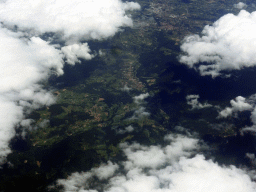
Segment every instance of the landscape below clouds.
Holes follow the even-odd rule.
[[[123,2],[119,0],[58,0],[54,1],[32,0],[6,0],[0,2],[0,37],[1,41],[0,48],[2,55],[0,61],[0,164],[5,161],[7,155],[11,153],[9,143],[16,133],[15,129],[20,128],[24,134],[34,120],[26,119],[27,115],[37,108],[53,105],[56,101],[51,89],[43,84],[52,75],[59,76],[64,74],[64,64],[74,65],[95,58],[100,50],[92,50],[86,41],[101,40],[114,36],[117,32],[121,32],[121,27],[133,27],[131,16],[126,13],[126,11],[140,10],[140,4],[133,2]],[[112,159],[86,172],[76,172],[69,175],[67,179],[58,179],[49,188],[63,187],[63,191],[94,192],[104,191],[109,192],[206,192],[252,192],[256,190],[255,173],[246,168],[220,165],[205,155],[205,151],[211,151],[210,147],[203,142],[196,133],[191,133],[183,127],[178,127],[186,133],[169,133],[162,139],[165,145],[156,144],[147,146],[136,142],[124,142],[119,145],[122,155],[122,159]],[[205,76],[209,75],[216,79],[224,76],[223,81],[227,80],[234,70],[241,71],[245,68],[256,67],[256,12],[250,13],[242,9],[238,15],[227,14],[220,18],[211,25],[205,26],[201,35],[190,35],[185,38],[181,46],[182,54],[179,58],[180,62],[198,71],[198,75]],[[253,126],[243,128],[248,131],[256,130],[256,118],[255,97],[246,98],[239,94],[230,103],[231,107],[225,107],[219,113],[219,118],[225,119],[247,109],[251,113],[251,119]],[[144,92],[132,98],[135,106],[129,119],[138,120],[145,118],[150,118],[152,113],[148,112],[146,98],[150,98],[153,94]],[[185,101],[189,106],[190,111],[214,107],[213,104],[199,102],[199,95],[186,95]],[[129,124],[115,133],[122,135],[137,131],[135,126]],[[129,94],[133,90],[125,85],[120,91]],[[235,7],[239,9],[247,6],[238,3]],[[247,156],[254,160],[256,156],[248,153]],[[51,35],[45,39],[43,37],[46,33]],[[42,123],[48,123],[47,119]]]
[[[80,59],[88,60],[94,57],[88,45],[84,40],[101,40],[112,36],[119,31],[121,26],[132,27],[132,19],[125,13],[129,10],[136,10],[140,9],[140,4],[132,2],[123,2],[119,0],[97,0],[89,1],[77,0],[73,1],[65,0],[50,1],[36,0],[30,1],[10,0],[0,1],[0,37],[1,41],[0,50],[1,51],[0,66],[0,162],[4,161],[6,156],[10,153],[9,143],[16,133],[15,128],[22,126],[29,127],[29,123],[33,120],[26,120],[26,115],[34,109],[37,109],[42,106],[48,106],[54,103],[55,99],[49,87],[45,89],[42,84],[45,81],[52,75],[63,75],[63,68],[65,63],[71,64],[80,63]],[[49,33],[47,39],[42,39],[45,33]]]

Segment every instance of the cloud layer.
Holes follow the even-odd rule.
[[[238,15],[228,14],[225,15],[218,20],[211,26],[205,26],[202,32],[202,36],[196,35],[191,35],[185,38],[183,44],[181,45],[181,49],[184,53],[184,55],[180,56],[180,62],[186,64],[186,65],[199,71],[201,75],[210,75],[213,77],[219,76],[222,71],[239,70],[243,69],[245,67],[252,67],[256,65],[256,12],[250,13],[242,9]]]
[[[211,160],[206,160],[203,155],[192,156],[200,147],[198,140],[184,136],[178,135],[168,135],[164,138],[171,143],[165,147],[155,146],[144,146],[137,143],[130,144],[124,143],[120,146],[123,150],[128,160],[119,163],[119,166],[112,163],[108,163],[109,169],[109,174],[105,174],[109,177],[96,176],[100,180],[94,184],[96,185],[89,185],[89,182],[93,181],[92,175],[95,175],[95,171],[102,168],[93,168],[91,171],[83,173],[74,173],[65,180],[62,179],[57,181],[58,185],[62,185],[64,187],[64,191],[96,192],[100,191],[111,192],[169,192],[189,192],[193,191],[200,192],[252,192],[256,190],[256,185],[249,177],[244,170],[236,168],[235,166],[225,167],[220,166]],[[106,165],[101,166],[105,169]]]
[[[40,33],[51,32],[58,32],[63,34],[62,38],[67,39],[81,40],[82,39],[97,39],[106,38],[114,35],[118,31],[120,26],[132,26],[132,20],[129,16],[125,14],[125,10],[131,10],[140,9],[140,5],[136,3],[132,2],[123,3],[121,0],[62,0],[49,1],[39,0],[9,0],[0,2],[0,19],[6,25],[16,25],[21,29],[34,29]]]

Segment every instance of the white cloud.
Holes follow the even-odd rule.
[[[134,130],[133,126],[130,125],[124,129],[128,132],[132,132]]]
[[[240,70],[246,67],[252,67],[256,65],[256,56],[255,58],[256,50],[256,12],[250,13],[242,9],[237,16],[232,14],[227,14],[222,17],[218,20],[211,26],[205,26],[202,32],[202,36],[196,35],[191,35],[185,38],[183,44],[181,45],[181,49],[185,54],[180,57],[180,62],[185,64],[190,67],[199,70],[201,75],[211,75],[213,78],[221,74],[221,71]]]
[[[141,144],[135,143],[133,145],[129,146],[127,144],[123,144],[120,146],[124,149],[123,150],[129,161],[125,162],[125,165],[126,169],[130,169],[134,167],[144,168],[147,167],[152,168],[156,168],[164,164],[166,160],[166,156],[163,150],[161,150],[161,147],[157,146],[152,146],[148,147],[139,145]]]
[[[256,184],[251,179],[247,172],[234,166],[226,167],[221,166],[211,160],[206,160],[203,155],[199,155],[193,156],[194,150],[200,148],[198,141],[199,140],[179,135],[168,135],[165,139],[170,140],[170,144],[164,147],[156,146],[144,146],[137,143],[130,145],[126,143],[122,144],[121,147],[127,157],[126,161],[119,162],[119,169],[115,169],[115,172],[110,174],[107,184],[101,185],[100,190],[98,182],[93,186],[88,185],[90,179],[92,179],[94,167],[91,171],[82,174],[74,173],[66,180],[58,180],[57,183],[64,185],[64,191],[87,191],[122,192],[192,192],[190,191],[197,192],[252,192],[256,190]],[[171,148],[170,151],[179,151],[176,153],[166,153],[166,148]],[[121,168],[123,164],[125,168]],[[187,143],[189,140],[193,141]]]
[[[198,139],[188,137],[180,135],[176,135],[176,136],[170,134],[170,135],[165,136],[164,140],[170,141],[170,145],[167,145],[164,150],[167,156],[167,159],[171,162],[175,162],[179,157],[184,156],[182,157],[187,157],[192,154],[197,149],[198,145]]]
[[[33,119],[25,119],[21,121],[20,124],[21,126],[26,127],[30,127],[31,125],[34,121]]]
[[[15,133],[14,127],[15,127],[23,117],[23,114],[22,107],[16,105],[14,102],[10,101],[6,98],[4,98],[0,96],[0,122],[1,120],[0,129],[0,163],[2,163],[4,157],[11,152],[10,148],[9,147],[9,141],[14,137]]]
[[[124,129],[121,129],[117,131],[117,134],[123,134],[128,132],[129,133],[133,132],[134,130],[133,126],[131,125],[130,125]]]
[[[89,60],[93,58],[95,56],[89,53],[91,52],[91,51],[87,43],[83,43],[85,44],[75,44],[63,47],[61,49],[65,56],[67,60],[66,62],[70,64],[75,65],[75,63],[81,63],[81,61],[77,58],[83,58],[81,59]]]
[[[91,177],[92,177],[92,173],[91,172],[83,173],[76,173],[78,172],[74,173],[66,179],[64,180],[59,180],[57,181],[58,185],[63,185],[65,187],[65,191],[78,191],[83,190],[84,186],[85,187],[89,185],[85,182]]]
[[[151,95],[148,94],[150,93],[144,93],[137,96],[134,96],[133,98],[134,102],[138,105],[136,106],[133,116],[129,119],[141,119],[141,118],[150,116],[150,113],[146,111],[146,107],[142,106],[147,103],[143,100]]]
[[[243,9],[247,7],[247,5],[245,3],[241,2],[238,3],[233,5],[235,8],[239,9]]]
[[[208,191],[209,192],[234,192],[253,191],[256,189],[255,183],[251,181],[250,177],[246,173],[246,172],[233,166],[229,167],[222,167],[215,163],[210,160],[205,160],[204,155],[198,155],[193,158],[181,158],[179,162],[171,167],[167,167],[165,170],[161,170],[155,173],[158,176],[163,179],[164,183],[167,183],[168,189],[170,189],[170,192],[187,192],[191,191],[202,192]]]
[[[190,138],[180,135],[168,135],[163,138],[171,143],[165,147],[155,146],[144,146],[137,143],[131,144],[133,145],[128,145],[124,143],[120,145],[123,150],[129,161],[125,162],[125,166],[128,170],[132,168],[132,167],[147,168],[157,168],[167,164],[168,161],[169,163],[177,161],[181,156],[185,157],[191,155],[193,151],[197,149],[198,145],[197,146],[198,140],[199,139]]]
[[[255,154],[251,153],[246,153],[246,157],[250,159],[251,163],[255,166],[256,165],[256,161]]]
[[[129,91],[133,89],[131,88],[130,88],[126,85],[125,84],[123,88],[120,89],[123,91],[129,92]]]
[[[66,191],[78,191],[80,192],[84,190],[84,188],[88,187],[88,185],[86,182],[94,176],[98,178],[100,180],[104,180],[109,178],[114,175],[114,174],[119,167],[117,164],[113,164],[112,162],[108,161],[108,164],[102,164],[98,167],[100,168],[94,168],[90,171],[89,172],[85,172],[77,173],[79,172],[74,173],[69,177],[66,179],[60,179],[57,181],[58,185],[62,185],[64,186]],[[87,191],[94,192],[98,192],[95,190],[89,190]]]
[[[18,91],[26,88],[36,82],[41,81],[47,78],[50,72],[50,68],[55,68],[57,73],[60,75],[64,73],[62,69],[63,65],[62,58],[63,57],[60,51],[51,46],[46,42],[39,38],[33,37],[27,42],[16,37],[9,32],[2,28],[0,28],[0,36],[2,43],[0,47],[0,51],[2,55],[1,60],[1,66],[0,75],[1,79],[0,84],[0,92],[7,92],[13,90]]]
[[[244,128],[240,131],[241,135],[243,135],[245,131],[246,132],[256,132],[256,126],[254,125],[252,126],[248,126]]]
[[[187,104],[192,106],[192,110],[195,109],[200,109],[210,107],[212,107],[212,105],[207,103],[202,104],[197,100],[201,97],[198,95],[188,95],[186,96]]]
[[[133,117],[132,115],[131,119],[141,119],[141,118],[150,116],[150,113],[146,111],[146,108],[142,106],[139,106],[134,112]]]
[[[100,180],[107,179],[112,176],[119,167],[117,164],[113,164],[113,163],[109,161],[107,165],[100,166],[99,168],[95,169],[93,169],[93,171],[95,174]]]
[[[51,32],[55,32],[62,33],[64,39],[72,39],[75,41],[85,39],[99,39],[113,36],[118,31],[120,26],[132,26],[132,19],[124,12],[128,10],[136,10],[140,9],[140,5],[133,2],[128,2],[124,3],[120,0],[61,0],[50,1],[38,0],[8,0],[0,3],[0,17],[2,22],[6,25],[16,25],[21,29],[32,29],[40,33]]]
[[[241,131],[242,136],[244,132],[256,132],[256,104],[255,106],[256,102],[256,94],[251,95],[247,100],[246,99],[247,103],[252,107],[248,110],[251,110],[251,114],[250,119],[251,117],[252,126],[248,126],[244,127]]]
[[[137,96],[134,96],[133,98],[135,103],[137,104],[141,104],[145,98],[149,97],[149,93],[143,93],[145,94],[141,94]]]
[[[247,126],[241,130],[241,134],[243,134],[243,133],[248,131],[251,132],[256,132],[256,107],[254,107],[253,111],[251,113],[251,118],[250,116],[251,120],[251,122],[254,124],[251,126]]]
[[[233,111],[241,111],[248,110],[252,109],[252,106],[249,104],[245,102],[245,98],[241,96],[239,96],[234,99],[236,100],[231,100],[230,103],[232,105]]]
[[[236,100],[231,100],[230,103],[232,107],[227,107],[223,110],[219,112],[219,116],[217,117],[221,118],[225,118],[232,115],[233,114],[239,111],[240,112],[247,110],[252,110],[253,108],[253,106],[246,102],[244,97],[240,96],[239,96],[234,99]],[[256,119],[255,122],[256,124]]]
[[[45,119],[41,121],[38,125],[39,128],[45,128],[50,122],[50,120]]]

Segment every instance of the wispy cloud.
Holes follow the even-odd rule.
[[[143,100],[150,96],[149,93],[144,93],[137,96],[134,96],[133,99],[134,101],[137,105],[133,115],[131,118],[132,119],[139,119],[150,115],[150,113],[146,111],[146,107],[142,106],[146,104],[147,103]]]
[[[192,110],[195,109],[200,109],[210,107],[212,107],[212,105],[207,103],[206,101],[204,104],[203,104],[198,101],[198,99],[201,97],[198,95],[188,95],[186,96],[187,104],[192,106]]]

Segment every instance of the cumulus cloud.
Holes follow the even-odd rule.
[[[194,191],[201,192],[205,191],[214,192],[230,192],[255,191],[255,183],[251,181],[250,177],[246,173],[246,172],[233,166],[229,167],[222,167],[210,160],[205,160],[204,155],[198,155],[190,159],[186,158],[182,158],[178,163],[171,167],[168,167],[164,170],[156,172],[161,174],[160,176],[164,181],[167,185],[170,191],[185,192]]]
[[[141,144],[135,143],[133,145],[129,146],[125,143],[120,146],[123,148],[124,152],[127,157],[129,161],[125,162],[125,165],[126,169],[130,169],[134,167],[143,168],[143,167],[154,168],[158,167],[164,164],[166,156],[159,146],[149,146],[151,147],[143,146],[139,145]]]
[[[100,168],[93,168],[91,171],[87,172],[77,173],[73,173],[69,178],[65,180],[61,179],[57,181],[58,185],[63,185],[67,191],[80,191],[87,187],[88,187],[88,183],[86,183],[87,181],[93,177],[93,176],[98,178],[101,181],[105,179],[107,179],[112,176],[119,167],[117,164],[113,164],[112,162],[108,161],[108,164],[103,164],[98,167]],[[96,190],[88,190],[88,192],[93,192],[95,191],[96,192]]]
[[[117,135],[118,134],[130,133],[134,131],[134,127],[131,125],[127,126],[129,127],[125,127],[125,129],[121,129],[117,131]]]
[[[238,3],[233,5],[235,8],[239,9],[243,9],[247,7],[247,5],[245,3],[241,2]]]
[[[222,71],[240,70],[246,67],[252,67],[256,65],[256,56],[255,58],[256,50],[256,12],[250,13],[242,9],[238,15],[231,14],[227,14],[222,17],[218,20],[211,26],[208,25],[204,27],[203,31],[201,36],[197,35],[193,35],[187,36],[184,40],[183,44],[181,46],[181,50],[185,53],[181,55],[179,61],[194,69],[199,70],[201,75],[210,75],[213,77],[220,76]]]
[[[251,104],[247,103],[245,98],[241,96],[239,96],[234,99],[236,100],[231,100],[230,103],[232,107],[227,107],[223,110],[219,112],[219,116],[217,117],[221,118],[225,118],[232,115],[233,114],[237,112],[241,112],[246,110],[250,110],[254,108],[253,107]],[[256,121],[255,122],[256,124]]]
[[[67,60],[66,62],[72,65],[75,65],[75,63],[81,63],[81,61],[77,58],[86,59],[84,60],[89,60],[93,58],[95,56],[92,54],[90,54],[91,51],[87,43],[83,43],[85,44],[75,44],[67,46],[62,47],[61,49],[65,56]]]
[[[210,107],[212,107],[212,105],[207,103],[202,104],[197,100],[201,97],[198,95],[188,95],[186,96],[187,104],[192,106],[192,110],[195,109],[200,109]]]
[[[47,78],[50,73],[50,68],[55,68],[58,75],[63,74],[63,65],[62,58],[63,56],[60,51],[49,45],[48,43],[37,37],[33,37],[27,42],[24,41],[14,36],[15,34],[9,34],[10,32],[0,27],[0,35],[2,43],[0,50],[2,54],[1,61],[1,68],[0,75],[1,79],[0,84],[0,92],[7,92],[13,90],[19,91],[25,89],[30,85]]]
[[[131,88],[130,88],[126,85],[125,84],[123,88],[120,89],[123,91],[128,92],[133,89]]]
[[[125,143],[120,145],[120,147],[124,149],[123,150],[129,161],[125,162],[125,165],[126,169],[131,169],[132,167],[149,168],[155,168],[160,167],[166,164],[166,162],[173,162],[177,161],[179,157],[183,156],[183,157],[191,155],[193,150],[196,150],[198,141],[198,139],[190,138],[180,135],[175,136],[173,135],[167,135],[164,139],[170,142],[171,142],[171,144],[166,146],[167,147],[153,146],[144,146],[137,143],[131,144],[133,145],[128,145]]]
[[[241,134],[245,133],[243,132],[249,132],[247,131],[252,132],[256,132],[256,106],[251,113],[251,118],[250,116],[251,120],[251,121],[253,125],[251,126],[247,126],[241,130]]]
[[[103,184],[99,189],[99,184],[97,183],[93,186],[88,185],[90,179],[95,168],[88,172],[80,174],[78,173],[74,173],[65,180],[58,180],[57,183],[63,186],[65,191],[71,191],[96,192],[100,191],[113,192],[138,192],[142,191],[147,192],[189,192],[193,191],[200,192],[245,192],[243,191],[251,192],[255,191],[256,185],[245,171],[234,166],[226,167],[221,166],[211,160],[206,160],[203,155],[199,155],[193,156],[195,149],[200,149],[199,140],[179,135],[168,135],[165,139],[169,140],[170,144],[164,147],[158,146],[144,146],[137,143],[134,143],[130,145],[126,143],[120,144],[127,158],[128,159],[119,163],[119,167],[110,173],[111,177],[107,180],[107,184]],[[167,147],[171,151],[177,151],[174,153],[168,153]]]
[[[113,36],[118,31],[120,26],[132,26],[132,19],[124,12],[128,10],[136,10],[140,9],[139,3],[129,2],[124,3],[120,0],[72,0],[74,1],[66,0],[45,1],[43,0],[8,0],[6,1],[1,1],[0,6],[0,17],[2,22],[6,25],[12,26],[17,25],[20,29],[25,30],[32,29],[40,33],[51,32],[59,33],[63,34],[62,38],[76,40],[99,39]]]
[[[50,120],[45,119],[41,121],[38,125],[39,128],[43,128],[47,126],[48,124],[49,126]]]
[[[252,107],[248,110],[251,110],[251,114],[250,119],[251,117],[252,126],[248,126],[244,127],[241,131],[241,135],[242,134],[245,132],[256,132],[256,94],[254,94],[250,96],[246,101],[246,103],[247,103]]]

